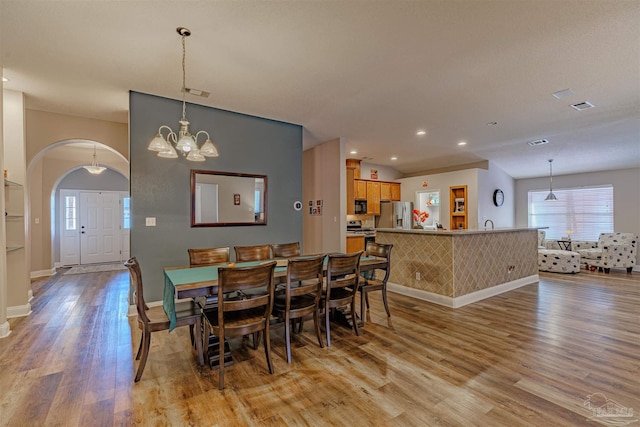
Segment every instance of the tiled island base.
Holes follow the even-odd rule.
[[[473,230],[433,231],[389,229],[377,229],[376,241],[382,243],[393,243],[393,247],[391,272],[388,290],[451,307],[458,307],[538,281],[537,248],[537,229],[520,228],[484,231]]]

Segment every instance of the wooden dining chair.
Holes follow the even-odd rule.
[[[230,247],[218,247],[216,248],[206,248],[188,249],[190,265],[211,265],[230,262]]]
[[[327,346],[331,347],[330,336],[330,313],[339,307],[350,306],[351,316],[354,331],[356,335],[359,335],[358,327],[355,310],[355,297],[358,290],[360,270],[359,272],[360,261],[363,251],[349,254],[334,253],[328,255],[328,262],[326,276],[326,287],[321,302],[321,307],[324,311]]]
[[[145,367],[149,352],[151,333],[159,331],[168,330],[170,326],[170,322],[162,306],[158,306],[149,308],[145,302],[143,294],[143,286],[141,269],[136,257],[131,257],[124,265],[129,269],[130,275],[135,288],[135,292],[134,296],[138,317],[138,325],[142,332],[139,348],[136,356],[136,360],[140,360],[137,372],[135,378],[135,382],[139,382]],[[177,319],[177,326],[193,325],[196,329],[196,336],[200,335],[200,328],[201,308],[193,301],[175,303],[175,311]],[[199,356],[202,355],[202,348],[196,339],[196,350]]]
[[[296,257],[300,256],[300,242],[292,242],[294,243],[274,244],[271,245],[271,251],[273,258],[287,258]]]
[[[230,261],[230,247],[215,247],[213,248],[190,248],[188,251],[190,266],[202,266],[226,263]],[[213,308],[217,305],[218,297],[217,295],[209,295],[211,296],[195,298],[195,300],[203,310],[208,310]],[[204,346],[208,347],[209,338],[205,339],[203,334],[200,338]],[[196,339],[193,330],[193,326],[191,326],[190,331],[192,339],[192,343],[195,344]],[[204,332],[204,325],[202,324],[201,332]]]
[[[275,296],[274,302],[273,315],[277,317],[279,321],[278,325],[284,325],[287,357],[287,362],[291,364],[291,332],[293,320],[302,319],[309,316],[313,316],[314,326],[319,345],[324,348],[321,336],[318,309],[320,299],[322,295],[323,281],[323,262],[326,255],[317,255],[312,257],[296,258],[289,258],[288,263],[284,294]]]
[[[247,246],[236,246],[234,247],[236,258],[236,262],[243,262],[264,260],[268,260],[272,259],[271,250],[271,246],[267,244],[263,245]]]
[[[218,272],[218,307],[205,312],[205,337],[211,333],[219,337],[219,355],[224,354],[224,343],[226,338],[241,336],[262,332],[264,336],[264,347],[269,373],[273,373],[270,349],[269,322],[273,306],[274,286],[274,273],[276,260],[262,265],[243,267],[219,267]],[[226,295],[247,291],[252,291],[250,298],[239,299],[235,298],[227,299]],[[225,363],[219,363],[219,390],[224,389],[224,379]]]
[[[361,273],[359,289],[360,291],[360,313],[364,324],[366,320],[365,303],[366,305],[366,310],[368,313],[369,307],[368,293],[374,291],[381,291],[384,306],[388,317],[391,317],[388,305],[387,294],[387,284],[390,274],[390,257],[393,244],[385,244],[372,242],[368,242],[366,248],[366,256],[370,256],[387,259],[385,268],[374,269]],[[375,275],[378,270],[382,271],[379,276]]]

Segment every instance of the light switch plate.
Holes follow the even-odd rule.
[[[147,217],[146,216],[145,221],[146,226],[156,226],[156,218],[154,217]]]

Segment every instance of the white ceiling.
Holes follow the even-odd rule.
[[[6,88],[24,92],[28,108],[122,122],[127,122],[129,89],[181,100],[181,43],[175,27],[186,26],[194,33],[187,40],[187,86],[212,92],[208,99],[188,95],[186,101],[303,125],[305,148],[340,136],[369,163],[392,166],[406,174],[475,162],[488,159],[516,178],[548,175],[548,158],[554,158],[554,175],[640,166],[640,1],[568,1],[560,0],[376,1],[258,1],[55,1],[1,0],[0,7],[2,64]],[[596,108],[578,112],[568,105],[586,100]],[[569,88],[576,94],[558,101],[551,93]],[[531,148],[526,142],[545,137],[551,143]],[[424,137],[415,136],[418,129],[428,130]],[[216,140],[223,157],[225,142]]]

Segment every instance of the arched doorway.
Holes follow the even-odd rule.
[[[31,265],[32,277],[55,273],[55,268],[69,263],[68,257],[63,264],[61,248],[64,242],[63,238],[68,238],[71,233],[76,233],[78,248],[78,260],[72,264],[82,264],[81,230],[80,217],[82,211],[81,198],[88,199],[91,195],[109,194],[109,203],[113,202],[114,198],[112,193],[116,192],[119,214],[110,220],[111,224],[117,220],[118,232],[123,225],[121,207],[124,200],[128,201],[129,164],[126,158],[110,147],[97,141],[73,139],[51,144],[34,156],[27,169],[28,214],[29,218],[28,237],[31,243],[29,258]],[[77,229],[65,230],[64,223],[65,214],[61,197],[61,190],[65,190],[64,197],[69,196],[69,191],[75,195],[75,225]],[[100,175],[91,175],[82,167],[91,164],[94,146],[98,163],[108,169]],[[128,231],[125,236],[119,236],[119,241],[110,243],[118,245],[118,254],[124,245],[123,257],[128,255]],[[70,227],[74,225],[74,220],[68,222]],[[121,182],[114,187],[114,180]],[[99,258],[94,258],[92,262],[98,262]]]

